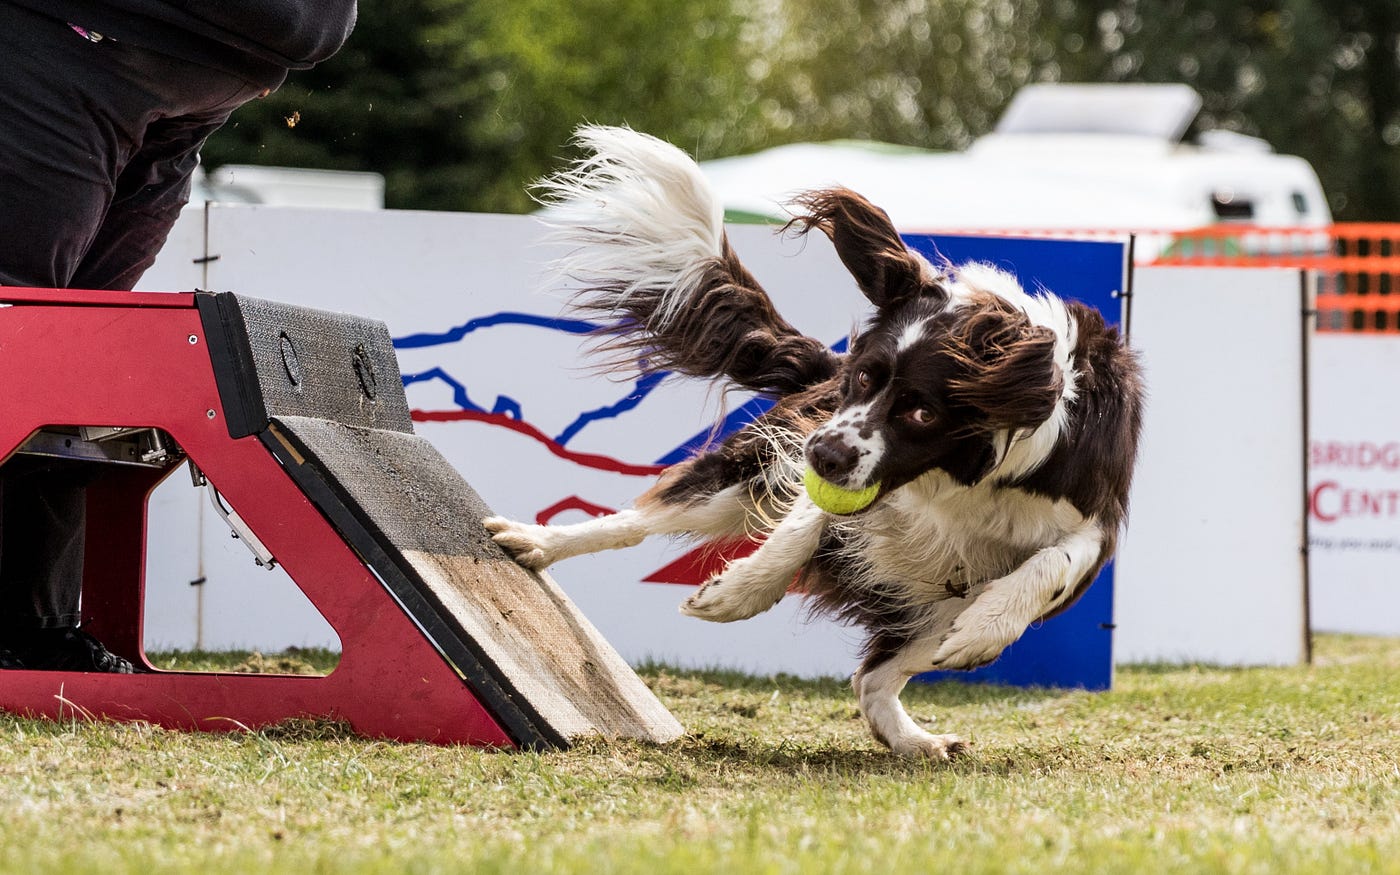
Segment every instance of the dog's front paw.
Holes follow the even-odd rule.
[[[682,603],[679,611],[684,615],[713,622],[730,622],[744,619],[753,615],[737,608],[735,604],[737,591],[737,586],[725,585],[724,576],[720,575],[712,578],[701,585],[699,589]]]
[[[910,733],[891,740],[889,747],[893,753],[910,758],[919,758],[945,762],[966,751],[969,744],[958,736],[949,734],[939,735],[921,731],[916,734]]]
[[[750,618],[773,607],[785,592],[785,587],[779,589],[776,598],[762,586],[745,585],[743,574],[735,573],[732,565],[730,571],[712,578],[704,584],[681,605],[680,612],[685,615],[713,622],[731,622]]]
[[[543,570],[555,560],[549,547],[549,533],[547,527],[522,523],[500,517],[489,517],[482,520],[483,525],[491,534],[493,541],[502,546],[520,565],[533,570]]]

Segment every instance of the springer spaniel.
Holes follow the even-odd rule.
[[[543,184],[549,215],[575,247],[560,266],[581,287],[576,306],[610,321],[598,343],[612,368],[678,372],[772,397],[776,406],[716,448],[667,469],[630,509],[579,524],[545,527],[490,517],[484,525],[522,565],[536,570],[573,555],[634,545],[651,535],[750,536],[762,544],[699,588],[680,607],[684,614],[716,622],[740,621],[769,609],[797,582],[814,608],[867,630],[863,659],[851,683],[874,737],[900,755],[946,759],[966,746],[956,735],[932,735],[908,716],[898,697],[911,676],[932,670],[971,669],[991,662],[1031,624],[1069,608],[1112,555],[1125,514],[1140,425],[1143,389],[1138,360],[1096,310],[1046,294],[1027,294],[1012,276],[988,265],[936,266],[905,246],[885,213],[853,191],[837,188],[803,194],[792,226],[823,231],[875,311],[846,354],[837,354],[787,323],[729,246],[718,205],[696,163],[674,146],[625,128],[583,127],[577,137],[589,154]]]

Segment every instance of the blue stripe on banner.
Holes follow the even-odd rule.
[[[456,342],[474,331],[501,325],[521,325],[546,328],[578,335],[587,334],[601,327],[595,323],[581,320],[542,316],[526,313],[500,312],[491,315],[470,320],[462,325],[455,326],[443,332],[430,332],[416,334],[394,339],[393,344],[396,349],[420,348]]]

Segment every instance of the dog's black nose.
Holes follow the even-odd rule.
[[[807,452],[808,462],[815,472],[824,479],[839,484],[857,463],[859,452],[839,435],[829,434],[820,436],[809,445]]]

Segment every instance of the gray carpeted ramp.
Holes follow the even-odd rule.
[[[412,619],[520,747],[560,747],[587,735],[665,743],[680,736],[683,728],[549,577],[523,569],[492,541],[480,521],[491,512],[470,486],[428,441],[414,434],[389,334],[382,323],[226,294],[199,296],[231,435],[257,435],[300,487],[381,580]]]

